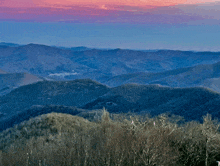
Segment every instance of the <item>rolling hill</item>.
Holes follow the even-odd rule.
[[[156,85],[143,85],[127,84],[112,89],[106,94],[89,103],[82,107],[84,109],[100,109],[104,107],[111,113],[121,112],[125,113],[129,111],[134,112],[138,114],[144,114],[149,113],[152,115],[157,115],[163,113],[168,112],[172,114],[183,116],[187,120],[201,120],[202,116],[208,113],[220,119],[220,94],[212,91],[205,88],[175,88],[163,87]]]
[[[34,105],[45,105],[68,106],[73,106],[88,110],[101,109],[104,107],[111,113],[118,113],[122,112],[126,113],[130,111],[136,114],[146,114],[157,115],[162,113],[169,112],[172,114],[183,116],[186,120],[201,120],[202,116],[208,113],[220,119],[220,94],[204,88],[172,88],[155,85],[142,85],[130,84],[119,86],[114,88],[110,88],[97,82],[95,82],[89,79],[81,79],[83,80],[65,81],[44,81],[20,87],[5,95],[0,98],[0,109],[1,115],[0,120],[2,121],[12,119],[18,115],[25,113],[25,116],[29,117],[28,113],[34,112],[33,110],[29,112],[27,110],[31,108]],[[35,112],[34,114],[40,115]]]
[[[20,112],[14,115],[9,118],[7,118],[4,120],[0,121],[0,132],[8,128],[10,128],[16,125],[35,117],[45,114],[56,113],[60,113],[82,117],[90,121],[95,121],[100,120],[103,112],[102,113],[103,110],[102,109],[98,110],[88,110],[82,109],[75,107],[71,106],[53,105],[33,105],[28,109]],[[117,114],[113,114],[109,115],[112,117],[115,116],[116,118]],[[132,113],[128,114],[131,115],[132,115]]]
[[[75,106],[80,107],[91,101],[96,99],[98,97],[103,95],[108,92],[109,88],[101,84],[88,79],[83,80],[65,81],[43,81],[28,85],[22,86],[5,95],[0,98],[0,109],[1,115],[0,120],[11,117],[30,108],[31,106],[36,105],[54,105]]]
[[[59,106],[48,105],[44,106],[38,105],[34,105],[28,109],[20,112],[9,118],[1,121],[0,124],[0,131],[1,131],[14,126],[14,125],[19,124],[24,121],[36,117],[40,115],[52,113],[63,113],[71,115],[84,115],[84,117],[90,115],[89,118],[92,114],[90,110],[89,112],[82,109],[79,109],[75,107]],[[93,118],[92,116],[91,118]]]
[[[62,126],[62,130],[63,132],[66,130],[70,132],[71,131],[75,131],[80,128],[86,128],[94,126],[95,124],[81,117],[75,116],[69,115],[71,114],[55,113],[50,113],[42,115],[29,119],[28,121],[24,121],[13,127],[0,133],[0,141],[1,139],[0,149],[9,147],[9,146],[17,141],[22,142],[22,141],[27,142],[28,142],[31,137],[36,137],[34,138],[43,137],[54,136],[58,135],[61,130],[60,126]],[[12,139],[7,139],[10,138]]]

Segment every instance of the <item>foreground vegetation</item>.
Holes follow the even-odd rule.
[[[66,166],[92,165],[96,166],[118,166],[122,165],[131,166],[140,166],[144,165],[151,166],[197,166],[201,165],[210,166],[216,164],[216,160],[220,160],[220,141],[219,122],[215,120],[209,115],[204,116],[203,123],[195,122],[191,122],[183,123],[181,117],[168,116],[164,114],[151,118],[147,116],[143,117],[133,116],[127,116],[124,114],[110,116],[106,110],[103,110],[103,114],[100,120],[94,121],[89,121],[83,118],[66,114],[52,113],[44,115],[31,119],[4,131],[0,133],[0,165],[11,166],[25,166],[29,165],[34,166],[55,166],[59,165]]]

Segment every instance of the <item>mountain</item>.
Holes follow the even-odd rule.
[[[220,61],[220,52],[203,52],[181,51],[164,50],[148,51],[141,51],[117,49],[102,50],[100,49],[87,49],[83,47],[67,49],[36,44],[29,44],[16,47],[0,47],[0,63],[1,69],[12,73],[25,72],[50,79],[61,80],[71,80],[76,79],[89,78],[103,83],[115,76],[133,73],[150,73],[163,72],[179,68],[195,66],[201,64],[212,64]]]
[[[220,114],[219,110],[220,106],[220,94],[204,88],[177,88],[163,87],[156,85],[143,85],[129,84],[111,88],[89,79],[81,79],[83,80],[65,81],[43,81],[28,85],[22,86],[1,97],[0,98],[0,110],[1,114],[0,119],[3,122],[12,119],[18,115],[25,113],[25,117],[29,117],[28,113],[33,114],[28,111],[33,105],[45,105],[68,106],[72,106],[88,110],[102,109],[104,106],[110,113],[131,112],[138,114],[146,114],[157,115],[162,113],[169,112],[172,114],[183,116],[186,120],[201,120],[202,116],[208,113],[220,119]],[[40,115],[35,112],[34,114]]]
[[[102,111],[103,110],[86,110],[70,106],[51,105],[33,105],[28,109],[20,112],[11,117],[4,120],[0,121],[0,131],[1,131],[14,126],[15,125],[22,123],[22,122],[36,117],[44,114],[55,113],[60,113],[82,117],[90,121],[95,121],[99,119],[101,119]]]
[[[26,73],[7,73],[1,70],[0,71],[0,96],[8,93],[12,90],[20,86],[31,84],[39,81],[43,81],[45,79]]]
[[[103,83],[109,78],[120,75],[124,74],[141,73],[139,72],[152,73],[161,72],[175,69],[184,67],[188,67],[195,66],[201,64],[211,64],[216,62],[220,60],[220,53],[202,52],[197,53],[197,52],[178,51],[164,50],[153,52],[148,52],[128,50],[117,49],[113,50],[102,50],[92,49],[94,50],[89,50],[81,52],[74,52],[75,56],[71,58],[76,62],[82,64],[91,68],[96,69],[95,73],[96,72],[99,78],[93,76],[95,75],[89,75],[89,78],[98,80]],[[95,74],[93,71],[91,74]]]
[[[199,87],[197,86],[207,87],[215,91],[220,92],[220,62],[212,64],[198,65],[193,67],[181,68],[178,69],[155,73],[144,73],[126,74],[113,77],[105,82],[103,82],[107,85],[112,86],[117,86],[129,83],[145,84],[159,84],[164,86],[175,87]]]
[[[54,105],[48,106],[50,105],[44,106],[38,105],[34,105],[28,109],[20,112],[11,117],[0,122],[0,131],[1,131],[8,128],[12,127],[16,124],[18,124],[26,120],[28,120],[31,118],[33,118],[43,114],[46,114],[54,112],[59,113],[65,113],[71,115],[76,115],[82,112],[86,112],[85,110],[79,109],[75,107],[59,106],[52,106]]]
[[[207,114],[207,113],[211,114],[215,117],[220,118],[220,94],[209,90],[205,88],[175,88],[163,87],[156,85],[142,85],[128,84],[113,88],[106,94],[89,103],[82,107],[84,109],[100,109],[104,107],[111,113],[122,112],[126,113],[130,111],[139,114],[146,114],[157,115],[163,113],[168,112],[172,114],[183,116],[187,120],[201,120],[202,116]]]
[[[65,81],[42,81],[28,85],[22,86],[1,97],[0,98],[0,120],[1,120],[13,117],[14,115],[24,111],[28,109],[34,105],[52,105],[75,106],[79,107],[84,105],[94,100],[108,92],[109,88],[106,86],[88,79],[83,80]]]
[[[25,72],[40,76],[47,76],[50,74],[49,73],[65,71],[73,68],[73,66],[77,67],[74,62],[70,61],[69,59],[64,57],[69,55],[71,51],[67,50],[63,50],[55,47],[51,47],[43,45],[28,44],[23,46],[17,47],[0,48],[1,53],[0,58],[0,64],[2,67],[2,69],[12,73],[17,72]]]
[[[17,141],[20,142],[28,142],[31,137],[39,138],[40,137],[47,137],[48,135],[53,136],[58,135],[61,130],[60,126],[62,126],[62,132],[66,131],[74,133],[79,129],[82,128],[82,129],[89,128],[96,125],[96,124],[85,119],[81,117],[75,116],[69,115],[71,114],[57,113],[49,113],[47,114],[42,115],[29,119],[28,121],[24,121],[11,128],[0,133],[0,149],[7,148],[5,147],[9,146]],[[28,133],[24,132],[28,130]],[[12,138],[13,139],[8,139],[8,138]]]

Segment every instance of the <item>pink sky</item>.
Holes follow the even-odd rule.
[[[100,0],[18,0],[0,0],[0,5],[1,7],[20,8],[39,7],[62,7],[64,8],[70,6],[85,6],[83,7],[94,6],[100,8],[106,8],[103,6],[110,6],[108,5],[119,6],[135,6],[139,7],[154,6],[168,6],[182,4],[194,4],[203,3],[220,2],[220,0],[149,0]]]
[[[220,0],[216,1],[212,0],[142,0],[61,0],[0,0],[0,20],[28,21],[47,22],[49,21],[52,22],[62,21],[67,22],[106,22],[110,23],[114,22],[121,23],[127,22],[134,23],[180,23],[196,21],[200,21],[204,19],[215,20],[220,20]],[[218,3],[218,6],[214,5],[214,2]]]

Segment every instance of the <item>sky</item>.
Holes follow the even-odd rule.
[[[220,0],[128,0],[38,0],[0,0],[0,42],[5,42],[21,44],[27,44],[32,43],[58,46],[71,47],[84,46],[94,48],[109,48],[138,49],[144,50],[153,49],[191,50],[198,51],[220,51]]]

